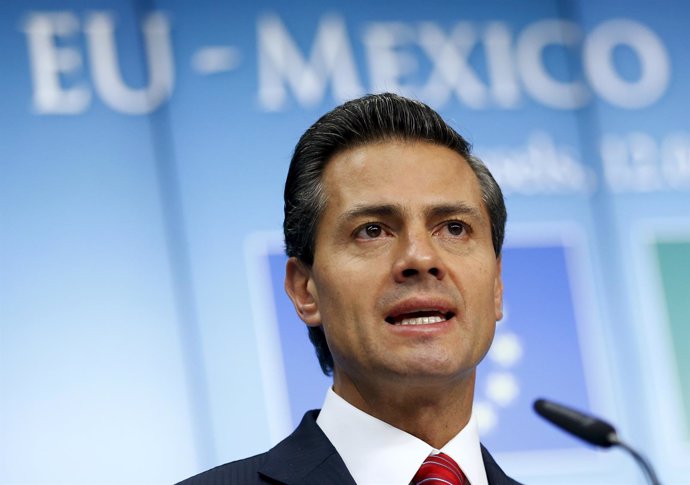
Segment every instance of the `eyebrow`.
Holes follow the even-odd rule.
[[[358,205],[342,213],[338,218],[341,222],[359,218],[387,218],[396,217],[401,218],[406,211],[402,205],[394,204],[375,204],[371,205]],[[433,205],[424,209],[424,216],[427,218],[438,218],[456,215],[462,215],[472,217],[482,221],[484,218],[479,208],[462,203]]]
[[[479,208],[460,202],[461,203],[445,204],[430,207],[425,210],[425,216],[435,218],[457,215],[463,215],[478,219],[482,222],[484,218]]]

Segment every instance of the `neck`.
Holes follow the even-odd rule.
[[[461,431],[469,421],[471,415],[475,375],[474,371],[467,375],[457,379],[434,382],[429,378],[418,384],[407,382],[397,383],[391,382],[368,385],[360,382],[356,383],[336,369],[334,373],[334,392],[354,406],[370,415],[375,417],[420,439],[436,449],[440,449]]]

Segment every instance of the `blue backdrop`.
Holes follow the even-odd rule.
[[[359,94],[390,90],[429,102],[476,147],[506,191],[509,216],[504,264],[507,313],[481,370],[475,406],[484,439],[510,474],[529,484],[642,484],[632,460],[618,452],[598,453],[538,421],[529,409],[535,397],[550,397],[606,417],[655,462],[664,484],[690,484],[690,344],[687,340],[690,255],[690,62],[686,45],[690,8],[684,1],[446,1],[389,3],[370,0],[242,3],[226,1],[7,0],[0,5],[0,435],[0,484],[168,484],[214,465],[262,451],[286,434],[306,409],[320,406],[328,380],[321,375],[305,331],[282,292],[282,186],[293,146],[304,129],[329,108]]]

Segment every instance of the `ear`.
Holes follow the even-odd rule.
[[[321,325],[321,318],[318,306],[318,298],[313,281],[312,270],[304,263],[296,257],[290,257],[286,263],[285,290],[292,302],[299,317],[309,326],[317,326]]]
[[[503,293],[502,270],[502,260],[500,255],[497,260],[497,265],[495,278],[494,285],[494,293],[495,315],[496,321],[500,321],[503,317]]]

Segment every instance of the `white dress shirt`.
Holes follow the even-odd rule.
[[[421,440],[358,409],[329,389],[323,406],[316,422],[334,446],[341,457],[357,485],[408,485],[427,456],[440,452]],[[481,453],[478,431],[473,415],[466,426],[440,450],[455,460],[463,471],[471,485],[489,485]]]

